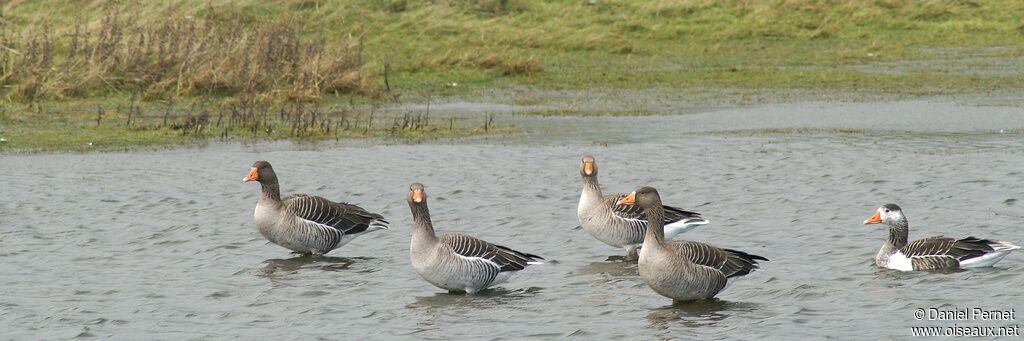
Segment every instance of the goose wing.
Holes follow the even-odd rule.
[[[729,255],[725,263],[721,269],[726,275],[728,277],[734,277],[743,276],[748,274],[759,268],[759,264],[758,261],[768,261],[768,259],[764,257],[747,253],[746,252],[730,249],[721,249]]]
[[[643,210],[637,205],[620,205],[616,203],[627,195],[623,194],[612,194],[604,197],[605,203],[611,207],[614,215],[621,219],[629,221],[641,221],[646,227],[646,219]]]
[[[476,261],[485,261],[490,263],[499,268],[499,272],[512,271],[518,271],[523,269],[530,264],[535,264],[540,262],[543,258],[539,256],[514,250],[504,246],[489,243],[483,240],[466,235],[460,234],[447,234],[440,237],[439,242],[449,248],[457,255]]]
[[[688,241],[678,241],[669,243],[669,244],[676,254],[686,258],[696,264],[712,268],[718,270],[727,278],[746,275],[759,268],[758,261],[769,261],[766,258],[740,251],[729,249],[724,249],[703,243]]]
[[[614,216],[620,219],[628,222],[632,225],[646,227],[647,223],[643,210],[637,205],[620,205],[616,204],[620,199],[626,196],[625,194],[615,194],[604,197],[606,204],[610,205]],[[665,205],[663,206],[665,214],[664,221],[665,226],[682,221],[687,224],[705,224],[708,222],[698,213],[684,210],[674,207]]]
[[[372,227],[387,228],[388,223],[381,215],[369,212],[358,206],[346,203],[334,202],[321,197],[301,194],[289,196],[282,200],[286,210],[308,223],[325,228],[331,228],[346,234],[351,234],[363,232]]]
[[[699,225],[708,223],[708,221],[702,217],[700,213],[685,210],[671,206],[663,205],[665,214],[664,223],[667,226],[675,223],[682,222],[685,224],[692,224]]]
[[[935,236],[914,241],[901,248],[899,252],[910,259],[914,269],[933,269],[954,268],[958,266],[960,262],[970,259],[983,256],[994,251],[992,246],[995,242],[990,240],[973,237],[964,238],[959,240],[943,236]]]

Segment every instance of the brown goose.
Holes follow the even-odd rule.
[[[717,248],[707,244],[689,241],[665,241],[662,223],[664,211],[659,194],[653,187],[640,187],[627,196],[618,201],[618,205],[635,205],[642,209],[647,219],[651,224],[647,230],[643,244],[640,250],[638,263],[640,276],[654,291],[677,302],[682,302],[712,298],[726,287],[733,278],[746,275],[759,268],[758,261],[769,261],[766,258],[735,250]]]
[[[965,268],[992,266],[1012,251],[1021,248],[1008,242],[970,237],[957,240],[949,237],[937,236],[918,240],[908,243],[909,224],[900,207],[894,204],[887,204],[878,208],[874,214],[862,223],[866,224],[886,224],[889,228],[889,237],[876,256],[876,266],[903,271],[954,271]]]
[[[270,163],[266,161],[256,161],[243,181],[258,181],[262,187],[262,193],[257,203],[254,215],[257,228],[266,239],[276,244],[299,253],[323,254],[340,247],[361,235],[381,229],[387,229],[389,224],[381,215],[369,212],[355,205],[331,201],[321,197],[302,194],[295,194],[282,198],[277,177]]]
[[[585,155],[582,159],[580,169],[584,184],[578,207],[578,217],[581,227],[597,239],[611,246],[624,248],[630,257],[636,257],[636,250],[643,242],[648,223],[641,211],[636,206],[615,204],[625,196],[621,194],[615,194],[604,196],[597,178],[598,170],[595,158],[590,155]],[[663,206],[664,211],[663,218],[666,239],[671,239],[677,235],[709,222],[698,213],[687,211],[669,206]]]
[[[410,193],[408,201],[414,220],[412,231],[410,254],[413,267],[424,280],[440,288],[455,292],[464,292],[472,294],[505,281],[514,273],[523,269],[531,264],[540,264],[543,257],[517,251],[504,246],[493,244],[467,235],[455,234],[435,235],[426,201],[426,195],[422,184],[415,183],[410,186]]]

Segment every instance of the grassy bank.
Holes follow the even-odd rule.
[[[331,140],[365,138],[400,141],[510,134],[518,132],[515,126],[495,125],[493,115],[481,117],[459,117],[419,110],[391,110],[380,108],[361,109],[346,105],[323,106],[316,104],[283,104],[275,106],[251,106],[237,105],[226,107],[200,101],[179,104],[167,103],[157,110],[157,105],[130,101],[114,105],[79,102],[59,104],[59,108],[48,108],[43,104],[37,104],[38,112],[31,111],[11,112],[0,105],[0,120],[5,123],[0,129],[0,151],[38,152],[57,151],[116,151],[150,147],[203,143],[210,141],[245,141],[294,139],[309,140]]]
[[[351,102],[363,108],[452,97],[473,98],[497,92],[518,94],[515,102],[549,104],[559,98],[533,94],[551,92],[654,91],[680,93],[711,92],[724,88],[744,96],[761,91],[871,92],[913,96],[1001,91],[1024,88],[1024,1],[980,1],[723,1],[675,0],[640,2],[617,0],[535,2],[518,0],[440,0],[427,2],[400,0],[307,0],[210,2],[187,0],[173,2],[49,1],[10,0],[1,5],[0,56],[0,94],[8,111],[0,120],[3,131],[33,115],[50,117],[33,126],[44,127],[91,115],[70,110],[45,110],[67,103],[125,103],[136,97],[147,110],[157,111],[165,101],[184,102],[207,98],[219,110],[231,110],[231,106],[271,107],[284,105]],[[628,104],[606,112],[643,113],[649,109]],[[170,120],[180,124],[197,112],[177,111]],[[541,115],[573,115],[577,109],[536,112]],[[96,130],[89,133],[101,135],[111,132]]]

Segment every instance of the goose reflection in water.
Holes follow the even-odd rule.
[[[652,309],[647,315],[649,328],[658,331],[667,331],[674,326],[691,327],[703,327],[712,326],[738,313],[748,313],[758,309],[760,305],[756,303],[744,302],[733,302],[716,299],[670,305]]]
[[[309,255],[304,255],[295,257],[282,259],[269,259],[263,262],[263,265],[258,270],[257,276],[271,278],[276,278],[294,274],[302,270],[335,271],[349,270],[351,266],[355,264],[374,260],[374,258],[366,257],[333,257]]]

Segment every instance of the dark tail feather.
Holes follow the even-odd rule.
[[[682,218],[696,218],[703,219],[701,214],[696,212],[688,211],[682,209],[667,205],[663,205],[663,209],[665,210],[667,215],[676,215]]]
[[[504,246],[498,245],[494,245],[497,247],[511,254],[521,258],[527,261],[544,260],[544,258],[540,256],[515,250]]]
[[[770,261],[766,258],[761,256],[751,254],[741,251],[730,249],[724,249],[724,251],[735,254],[740,257],[748,260],[756,264],[757,261]]]

